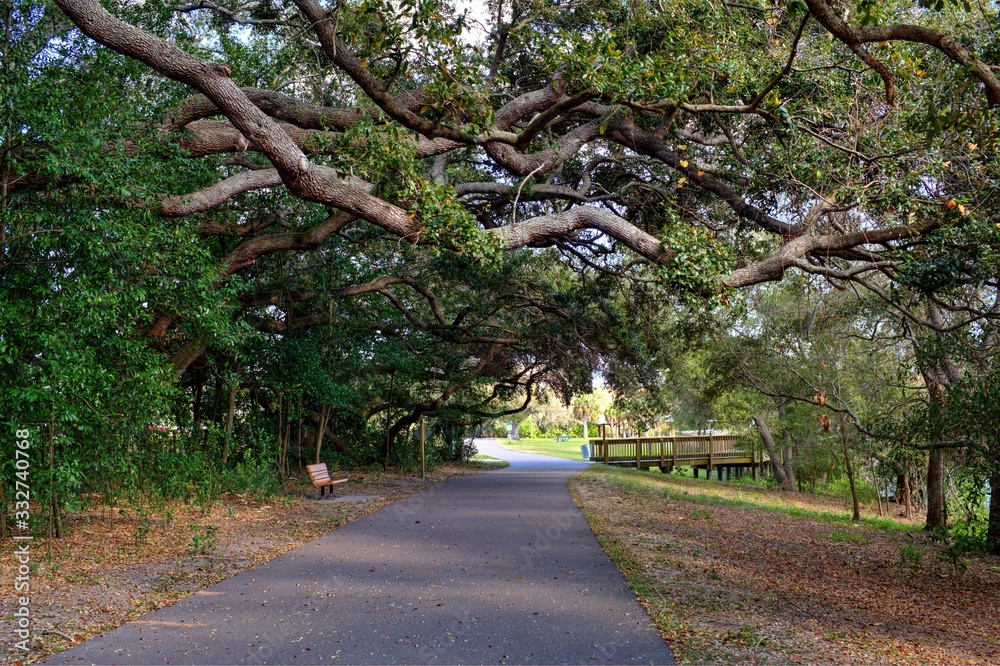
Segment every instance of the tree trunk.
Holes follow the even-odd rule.
[[[870,473],[871,473],[873,483],[876,493],[877,508],[879,517],[883,517],[882,502],[882,491],[876,471],[875,464],[873,458],[869,456]],[[886,489],[886,506],[885,515],[889,515],[888,497]]]
[[[896,487],[896,503],[902,505],[903,509],[903,515],[907,518],[911,518],[912,498],[908,475],[906,471],[897,474]]]
[[[286,417],[285,432],[282,447],[282,464],[283,468],[282,473],[282,478],[287,477],[290,467],[288,461],[289,445],[291,433],[291,424],[290,415],[286,413]]]
[[[782,452],[782,461],[786,478],[791,489],[793,489],[797,486],[797,482],[792,461],[793,455],[793,444],[790,432],[786,427],[784,431],[785,446]]]
[[[288,419],[284,414],[284,404],[282,395],[279,391],[278,398],[278,423],[277,434],[279,473],[280,477],[284,482],[286,466],[285,455],[286,451],[283,439],[283,418]]]
[[[987,552],[996,555],[1000,555],[1000,471],[993,474],[990,478],[990,485],[991,495],[989,511],[987,539]]]
[[[843,450],[852,498],[853,508],[853,516],[852,520],[855,522],[860,521],[860,508],[853,466],[850,455],[848,443],[847,426],[844,414],[839,412],[841,434]]]
[[[193,420],[196,425],[201,423],[201,407],[204,378],[204,369],[199,367],[195,374],[195,381],[193,402]]]
[[[300,473],[302,470],[302,429],[303,421],[301,401],[301,396],[298,405],[297,434],[297,468]]]
[[[941,449],[931,449],[929,455],[927,481],[927,504],[926,529],[932,529],[945,526],[947,522],[944,485],[945,452]],[[946,355],[934,368],[921,368],[933,414],[934,409],[944,404],[944,394],[948,385],[961,381],[961,373]],[[941,311],[936,305],[928,304],[928,318],[931,323],[938,326],[942,324]],[[944,432],[934,432],[931,438],[931,444],[944,438]]]
[[[8,538],[8,524],[7,495],[4,485],[0,485],[0,540],[4,540]]]
[[[789,491],[794,491],[794,485],[791,484],[777,454],[776,448],[772,434],[766,423],[762,417],[756,416],[753,419],[757,426],[769,455],[770,463],[771,467],[780,486]]]
[[[906,472],[897,473],[896,488],[896,495],[895,500],[897,504],[901,504],[905,506],[909,501],[909,490]]]
[[[904,510],[904,515],[908,520],[911,516],[911,510],[913,502],[911,489],[909,481],[909,475],[905,471],[902,476],[905,499]]]
[[[215,385],[214,398],[209,420],[214,423],[218,423],[218,415],[222,390],[222,381],[221,377],[216,377]]]
[[[318,464],[321,462],[320,458],[322,443],[328,419],[329,410],[328,406],[324,404],[321,407],[320,417],[316,440],[315,455],[314,464]]]
[[[588,421],[585,417],[582,421],[583,429],[583,438],[585,439],[589,439]]]
[[[384,452],[384,469],[388,471],[393,440],[390,436],[392,404],[392,400],[394,387],[394,371],[390,378],[390,384],[387,402],[385,429]]]
[[[946,520],[944,504],[944,451],[940,449],[930,449],[929,456],[927,486],[927,502],[926,529],[932,529],[946,525]]]
[[[518,422],[512,425],[512,429],[510,435],[510,440],[520,440],[519,432],[519,428],[522,423]]]
[[[223,446],[222,459],[223,464],[227,464],[230,456],[230,449],[234,423],[235,406],[237,391],[236,387],[231,387],[230,392],[227,413],[226,428]]]
[[[785,421],[786,417],[785,408],[785,404],[781,403],[778,407],[779,419],[783,429],[783,436],[785,441],[785,445],[781,456],[783,467],[789,486],[789,490],[794,490],[798,485],[794,470],[792,461],[793,453],[793,443],[790,430],[786,426]]]
[[[48,459],[50,475],[50,520],[49,537],[53,537],[53,531],[56,538],[63,538],[63,533],[62,526],[60,517],[58,495],[56,489],[56,482],[54,472],[54,459],[55,425],[54,411],[49,426],[48,449]]]

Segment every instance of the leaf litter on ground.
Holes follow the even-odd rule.
[[[571,492],[599,539],[626,577],[682,663],[715,664],[747,663],[868,664],[1000,664],[1000,582],[996,558],[967,558],[963,568],[951,566],[941,549],[916,523],[898,519],[875,519],[854,527],[841,502],[811,495],[745,487],[740,485],[598,466],[569,480]]]

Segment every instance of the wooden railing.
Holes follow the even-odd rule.
[[[692,436],[590,439],[591,453],[590,460],[595,462],[642,467],[647,466],[671,467],[691,465],[712,468],[726,465],[755,466],[764,461],[757,453],[737,435],[699,435]]]

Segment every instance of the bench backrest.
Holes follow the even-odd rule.
[[[307,465],[307,469],[312,483],[322,483],[330,480],[330,475],[326,463],[321,463],[317,464]]]

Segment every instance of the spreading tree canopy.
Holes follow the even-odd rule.
[[[260,2],[169,4],[59,0],[57,8],[38,2],[13,5],[8,43],[34,52],[11,77],[40,92],[69,85],[53,68],[123,89],[92,93],[85,106],[115,100],[105,126],[91,113],[84,131],[105,164],[51,166],[73,137],[47,135],[29,97],[11,100],[21,105],[8,124],[6,197],[87,184],[104,206],[118,205],[148,216],[133,227],[174,229],[182,240],[198,237],[216,256],[220,283],[273,254],[311,251],[355,226],[370,224],[407,245],[457,253],[479,263],[525,248],[555,247],[573,264],[622,271],[640,259],[646,275],[674,294],[727,298],[726,290],[781,278],[790,267],[840,280],[864,280],[878,274],[911,280],[963,278],[961,259],[943,269],[922,259],[973,234],[992,244],[997,232],[986,220],[996,125],[988,109],[1000,99],[1000,86],[989,65],[997,45],[985,9],[867,2],[838,9],[822,0],[763,6],[691,1],[493,2],[462,12],[443,2]],[[212,343],[210,330],[189,331],[173,359],[180,373]],[[180,303],[158,302],[154,335],[190,326]],[[137,268],[150,272],[170,270],[151,255]],[[159,179],[133,168],[139,163],[158,163]],[[95,48],[81,33],[129,59]],[[188,159],[173,172],[168,163],[178,155]]]
[[[224,422],[225,402],[252,401],[279,419],[358,418],[358,430],[384,428],[385,449],[422,414],[452,409],[456,424],[518,408],[542,384],[572,398],[601,369],[612,386],[656,382],[678,335],[699,324],[698,310],[736,304],[740,290],[802,272],[834,289],[864,290],[925,336],[967,331],[996,316],[999,227],[996,211],[999,60],[995,5],[920,1],[492,0],[462,8],[441,0],[242,0],[188,3],[6,0],[3,6],[0,262],[3,411],[35,423],[59,422],[50,437],[97,439],[95,429],[121,427],[116,438],[141,444],[181,391],[190,391],[192,421]]]

